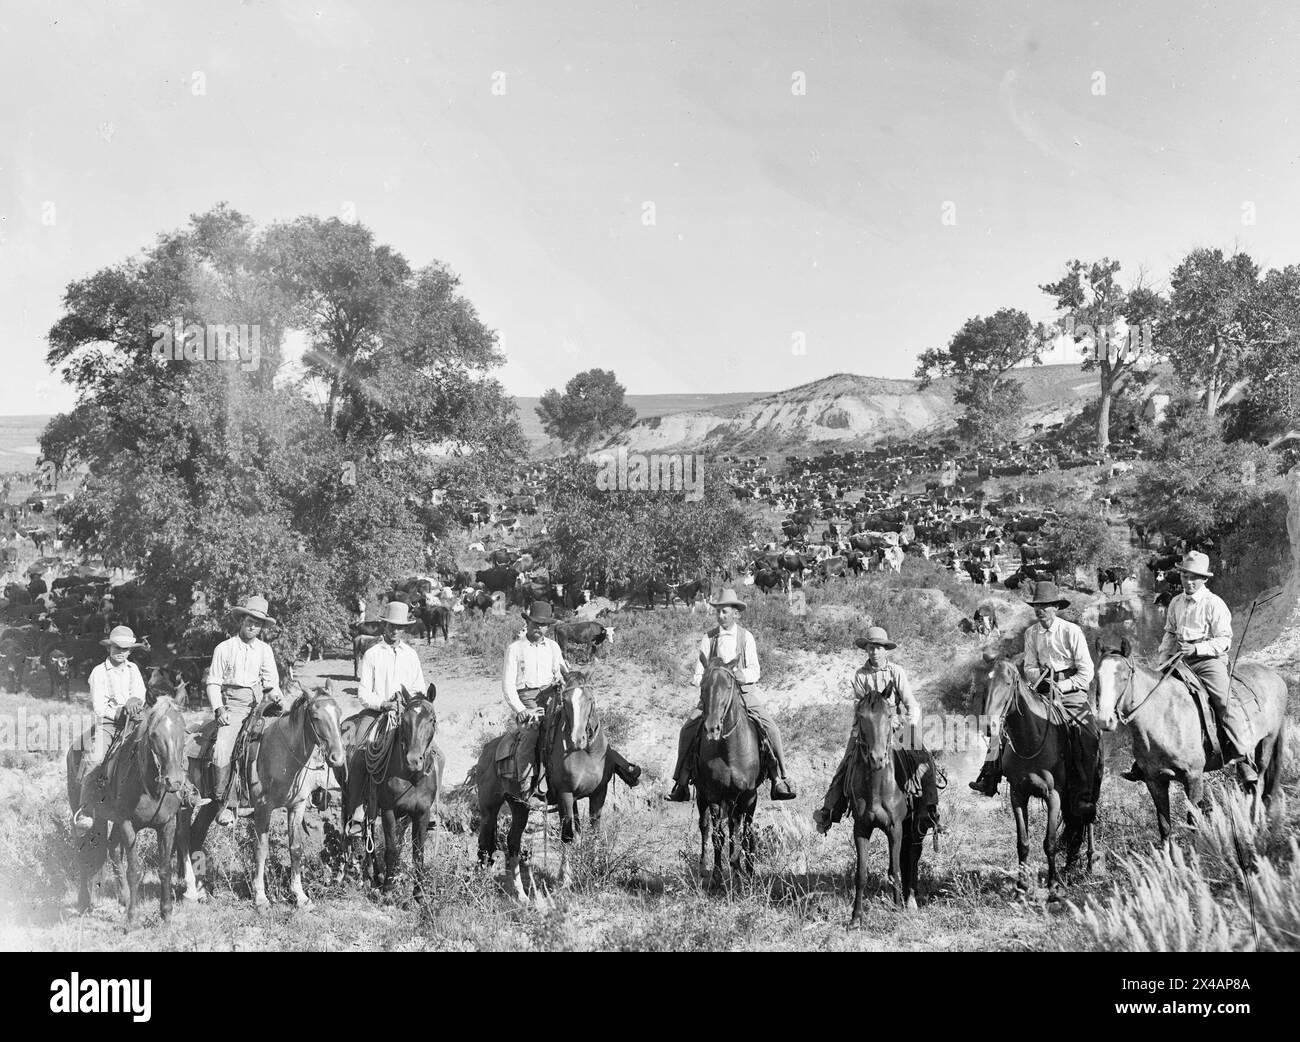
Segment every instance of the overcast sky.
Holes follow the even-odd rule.
[[[438,258],[453,267],[485,321],[505,335],[507,389],[532,396],[590,366],[613,368],[632,393],[776,390],[838,371],[907,377],[920,350],[944,343],[966,318],[1012,305],[1046,319],[1049,302],[1036,285],[1057,276],[1068,258],[1110,256],[1161,281],[1191,247],[1242,247],[1266,268],[1300,261],[1300,6],[1282,2],[900,2],[765,0],[411,3],[258,2],[38,4],[1,0],[0,11],[0,414],[53,412],[71,405],[71,393],[44,367],[45,338],[68,282],[126,258],[222,199],[262,223],[304,214],[341,215],[346,207],[417,266]]]

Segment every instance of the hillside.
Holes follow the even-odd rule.
[[[950,427],[954,421],[953,380],[938,380],[922,392],[913,380],[882,379],[848,374],[837,374],[728,408],[710,407],[643,418],[609,443],[642,450],[697,449],[757,451],[830,444],[838,448],[865,447],[884,439],[936,433]],[[1026,428],[1035,423],[1056,423],[1075,415],[1097,395],[1097,377],[1071,364],[1020,370],[1015,375],[1025,386],[1030,405],[1025,418]]]
[[[700,394],[627,395],[625,401],[635,409],[639,420],[645,421],[671,414],[703,413],[728,417],[741,407],[764,395],[757,392],[736,392],[732,393]],[[555,455],[563,450],[545,434],[536,413],[540,399],[536,397],[515,397],[519,422],[529,446],[530,452],[534,457]]]

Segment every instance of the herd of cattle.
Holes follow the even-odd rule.
[[[914,445],[786,458],[780,466],[767,457],[724,457],[721,476],[737,498],[765,507],[780,520],[769,532],[755,531],[743,553],[710,575],[679,574],[668,561],[660,571],[622,584],[587,576],[553,574],[544,567],[542,546],[516,546],[514,537],[526,529],[545,528],[522,520],[538,513],[550,475],[545,464],[533,464],[517,476],[514,494],[496,502],[445,504],[475,540],[468,547],[483,556],[475,567],[444,566],[433,574],[398,580],[378,601],[401,599],[410,606],[416,639],[449,638],[453,618],[461,613],[496,613],[539,600],[551,601],[560,620],[554,635],[564,648],[599,654],[614,639],[608,613],[637,606],[702,605],[722,584],[743,583],[763,594],[874,570],[898,572],[909,555],[924,557],[954,572],[958,579],[1014,589],[1042,578],[1079,586],[1082,578],[1050,553],[1056,512],[1025,510],[1016,495],[990,502],[980,487],[984,478],[1018,476],[1097,462],[1048,433],[1027,446],[1011,445],[1002,458],[959,455],[956,444]],[[140,664],[169,670],[173,681],[198,686],[216,640],[182,648],[173,623],[184,613],[128,580],[114,581],[102,561],[72,566],[62,558],[37,556],[26,583],[10,581],[0,602],[0,678],[11,691],[22,688],[26,676],[44,670],[53,696],[67,697],[71,677],[87,673],[103,656],[100,640],[114,625],[127,624],[150,645],[136,655]],[[37,534],[57,537],[58,529],[42,533],[31,514],[57,506],[47,494],[10,511],[4,549],[11,569],[22,545],[39,556],[45,548]],[[351,605],[350,649],[356,661],[380,633],[363,598]],[[1183,548],[1169,545],[1149,562],[1162,600],[1175,588],[1159,584]],[[1119,591],[1132,572],[1119,565],[1099,571],[1096,586]],[[997,620],[976,618],[970,624],[983,630]],[[1132,531],[1136,542],[1146,545],[1147,532]],[[315,657],[326,653],[323,645],[306,650]]]

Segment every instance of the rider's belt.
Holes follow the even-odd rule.
[[[538,707],[538,695],[543,688],[531,687],[533,688],[520,688],[515,692],[526,709],[534,709]]]
[[[1072,666],[1064,670],[1056,671],[1052,671],[1050,675],[1052,680],[1059,680],[1073,677],[1077,672],[1077,667]]]

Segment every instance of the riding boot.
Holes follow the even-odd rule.
[[[224,827],[233,825],[235,818],[234,811],[227,805],[226,800],[228,790],[231,786],[232,764],[219,766],[213,763],[212,768],[213,800],[221,807],[217,819],[217,824]]]
[[[1145,776],[1136,759],[1128,769],[1120,773],[1120,777],[1131,782],[1140,782],[1145,780]]]
[[[796,798],[797,794],[788,780],[783,776],[772,777],[770,791],[770,798],[775,801],[791,800]]]
[[[688,782],[676,781],[667,797],[668,800],[674,802],[690,802],[691,796]]]
[[[996,759],[984,763],[977,778],[968,784],[970,788],[976,792],[989,797],[996,796],[1001,778],[1000,764]]]

